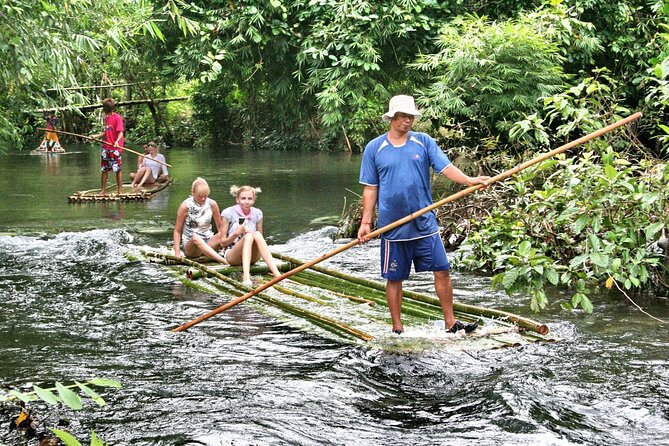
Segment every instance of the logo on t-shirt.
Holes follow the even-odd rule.
[[[412,157],[413,160],[420,160],[421,158],[422,157],[418,154],[414,154]]]

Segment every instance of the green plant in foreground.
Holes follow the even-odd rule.
[[[640,291],[664,285],[665,268],[662,253],[652,247],[666,223],[666,203],[669,196],[666,185],[669,180],[669,165],[643,160],[632,162],[607,147],[600,153],[591,150],[573,158],[562,155],[525,171],[506,184],[506,194],[516,196],[515,200],[505,200],[484,219],[473,223],[473,230],[464,247],[468,248],[461,258],[461,264],[472,269],[482,269],[494,274],[493,285],[503,287],[508,294],[525,293],[530,294],[532,310],[539,311],[547,305],[546,285],[565,287],[572,291],[571,301],[563,304],[568,310],[579,307],[590,313],[593,308],[589,297],[597,287],[614,280],[625,291]]]
[[[83,383],[75,381],[75,383],[70,385],[64,385],[59,382],[55,383],[54,387],[44,388],[33,384],[33,391],[29,392],[20,392],[16,390],[10,390],[4,395],[0,395],[0,403],[19,400],[23,403],[28,404],[35,401],[43,401],[50,405],[57,405],[61,404],[68,407],[73,410],[83,410],[82,394],[90,398],[101,407],[106,405],[106,401],[90,386],[120,388],[121,384],[115,380],[95,378]],[[81,446],[81,444],[73,435],[66,431],[53,428],[49,428],[56,436],[68,446]],[[98,438],[93,430],[90,446],[103,446],[106,444]],[[22,411],[21,416],[27,417],[27,413]],[[79,390],[81,394],[74,391]]]

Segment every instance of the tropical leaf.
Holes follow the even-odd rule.
[[[64,442],[66,446],[82,446],[80,442],[70,433],[59,429],[51,428],[50,429],[60,440]]]
[[[56,396],[51,390],[45,389],[33,384],[33,388],[35,392],[41,399],[49,404],[55,405],[61,402],[61,399]]]
[[[121,388],[122,384],[119,382],[115,380],[100,378],[94,378],[89,381],[90,384],[97,386],[104,387],[108,387]]]
[[[84,384],[77,382],[75,382],[77,386],[96,402],[99,406],[104,406],[106,405],[106,401],[96,392],[92,389]]]
[[[74,410],[81,410],[83,407],[80,397],[74,392],[68,388],[64,386],[59,382],[56,382],[56,387],[58,391],[59,396],[63,403],[69,407]]]

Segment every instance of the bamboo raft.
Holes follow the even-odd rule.
[[[152,199],[154,195],[166,188],[173,182],[173,178],[169,178],[167,181],[160,183],[154,183],[138,189],[136,188],[133,189],[130,183],[123,184],[120,196],[116,192],[116,185],[111,185],[107,190],[107,195],[99,195],[101,188],[76,192],[67,199],[71,202],[97,202],[120,201],[146,201]]]
[[[59,148],[57,149],[51,150],[41,149],[39,146],[38,148],[31,151],[30,150],[30,155],[50,155],[63,154],[67,154],[66,150],[59,146]]]
[[[321,266],[313,266],[262,292],[250,300],[258,309],[301,329],[313,331],[316,326],[320,335],[332,335],[341,340],[376,344],[385,350],[400,351],[414,351],[444,348],[470,351],[523,345],[538,341],[554,341],[558,339],[548,335],[548,327],[536,321],[503,311],[454,302],[455,316],[462,321],[479,323],[479,328],[468,336],[461,332],[454,334],[447,333],[437,325],[443,318],[438,298],[426,294],[405,290],[402,310],[406,330],[400,337],[391,333],[390,318],[385,298],[385,284],[353,276]],[[176,258],[167,251],[144,248],[137,253],[126,255],[130,258],[164,265],[185,285],[217,296],[238,297],[252,289],[241,283],[241,268],[221,265],[203,259]],[[273,253],[280,271],[289,271],[304,262],[282,254]],[[253,277],[269,281],[269,270],[264,263],[260,262],[252,267]]]

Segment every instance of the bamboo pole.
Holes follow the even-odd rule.
[[[455,312],[465,315],[474,316],[483,316],[493,319],[506,320],[522,328],[536,332],[543,335],[548,334],[549,330],[548,326],[539,322],[505,311],[454,302],[453,307]],[[353,276],[331,269],[320,266],[313,266],[311,269],[326,275],[351,282],[360,285],[381,291],[385,291],[385,285],[381,283]],[[438,299],[428,295],[407,290],[403,290],[403,295],[408,299],[427,304],[435,308],[442,308]],[[300,260],[280,254],[273,253],[273,255],[279,259],[287,261],[293,264],[299,264]]]
[[[182,96],[178,97],[157,99],[142,99],[126,101],[121,101],[115,102],[115,107],[136,105],[141,104],[150,104],[166,102],[190,100],[190,96]],[[94,104],[90,105],[74,105],[63,107],[59,107],[45,108],[32,110],[32,112],[39,113],[55,111],[54,112],[69,110],[75,110],[82,111],[98,109],[104,106],[101,104]]]
[[[172,330],[174,332],[181,332],[207,319],[240,303],[286,278],[351,248],[359,244],[360,240],[356,239],[348,243],[299,266],[265,283],[242,296],[216,308]],[[640,118],[642,114],[638,112],[632,115],[573,141],[518,165],[493,177],[488,180],[488,185],[507,179],[518,172],[593,139]],[[370,233],[366,236],[371,239],[408,222],[447,203],[455,201],[486,186],[479,184],[462,190],[424,208]]]
[[[80,137],[104,144],[109,144],[104,141],[99,139],[84,135],[69,132],[58,130],[48,129],[42,128],[38,128],[38,130],[63,134]],[[118,147],[121,149],[132,153],[141,156],[146,157],[146,154],[140,153],[131,149],[124,147]],[[156,162],[164,165],[168,167],[173,167],[169,164],[161,161],[157,159],[151,159]]]
[[[122,87],[143,84],[150,82],[135,82],[133,83],[123,83],[119,84],[101,85],[86,86],[68,87],[64,87],[59,89],[57,88],[50,88],[46,91],[59,91],[82,90],[86,89],[109,88]]]
[[[367,341],[373,340],[373,336],[367,333],[323,315],[285,303],[266,295],[259,295],[260,299],[267,304],[274,306],[292,314],[308,319],[313,323],[327,330],[338,334],[342,333]],[[142,252],[145,255],[153,257],[161,258],[167,261],[173,261],[196,268],[211,276],[215,277],[223,282],[236,288],[247,288],[239,282],[232,279],[195,261],[166,254]],[[313,300],[324,305],[325,302],[281,287],[281,292],[297,297],[309,300]],[[242,292],[235,291],[234,294],[242,295]]]

